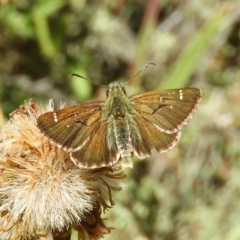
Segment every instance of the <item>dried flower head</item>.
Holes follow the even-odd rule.
[[[48,141],[40,132],[36,125],[36,120],[38,116],[47,111],[53,110],[51,104],[45,109],[40,109],[32,100],[12,113],[9,121],[0,130],[0,240],[15,239],[25,239],[50,235],[55,236],[68,236],[72,227],[79,232],[79,239],[99,239],[102,235],[110,232],[110,228],[105,226],[101,217],[101,211],[107,209],[113,205],[111,194],[112,190],[121,190],[119,181],[125,177],[119,166],[89,170],[77,168],[70,159],[69,155],[61,149],[57,148],[54,144]]]

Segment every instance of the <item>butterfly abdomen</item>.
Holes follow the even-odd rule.
[[[132,152],[132,142],[130,128],[129,124],[126,118],[118,118],[113,121],[113,128],[116,141],[117,147],[119,151],[121,158],[128,157],[130,157]]]

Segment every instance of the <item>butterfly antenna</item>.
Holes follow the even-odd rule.
[[[151,66],[155,66],[157,64],[151,63],[147,63],[149,64],[146,64],[142,67],[144,68],[142,68],[133,76],[122,85],[125,85],[126,84],[134,78],[141,72],[147,68],[147,67]]]
[[[74,73],[72,74],[70,74],[69,77],[73,77],[73,76],[84,79],[96,85],[106,88],[109,88],[107,86],[94,82],[78,74]]]

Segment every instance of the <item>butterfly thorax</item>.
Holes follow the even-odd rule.
[[[124,88],[120,83],[111,83],[107,92],[107,99],[104,104],[103,109],[103,117],[106,118],[112,118],[112,117],[116,119],[119,118],[125,118],[129,111],[130,110],[131,102],[127,96]]]

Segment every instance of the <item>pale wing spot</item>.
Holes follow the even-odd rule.
[[[179,95],[180,100],[184,99],[183,98],[183,95],[182,90],[179,90],[180,97]]]
[[[57,114],[54,112],[53,115],[54,121],[57,122],[58,122]]]
[[[173,106],[170,106],[170,109],[173,109]]]

